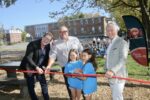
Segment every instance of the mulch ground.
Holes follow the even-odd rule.
[[[146,85],[131,83],[127,82],[126,87],[125,87],[123,95],[124,95],[124,100],[150,100],[150,85]],[[68,100],[69,96],[68,96],[65,84],[64,85],[64,80],[62,75],[55,75],[55,77],[53,77],[57,80],[53,81],[49,81],[49,77],[47,74],[48,86],[49,93],[51,100]],[[92,100],[111,100],[111,92],[109,87],[108,82],[106,78],[99,77],[98,80],[98,87],[97,91],[93,96]],[[8,86],[0,86],[0,100],[30,100],[29,96],[24,98],[20,96],[20,90],[18,89],[12,89]],[[8,58],[10,60],[19,60],[23,55],[24,57],[24,52],[20,51],[20,52],[11,51],[13,52],[5,52],[4,51],[5,55],[2,55],[3,61],[2,60],[1,58],[0,62],[6,62],[7,62]],[[41,93],[41,89],[39,84],[37,81],[35,88],[35,90],[39,98],[39,100],[43,100]],[[6,76],[6,72],[0,70],[0,79],[5,78]],[[19,78],[23,78],[23,74],[17,73],[19,74],[17,74]],[[9,55],[8,57],[6,56]]]

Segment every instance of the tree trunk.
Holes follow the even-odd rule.
[[[145,2],[144,4],[144,0],[139,0],[139,2],[141,10],[142,18],[143,26],[144,26],[147,37],[148,46],[150,49],[150,18],[148,9],[149,9],[147,5],[146,4]]]

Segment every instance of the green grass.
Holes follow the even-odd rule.
[[[148,72],[148,67],[145,67],[138,64],[134,61],[130,55],[129,54],[127,61],[127,67],[128,73],[130,78],[142,79],[146,80],[150,80],[150,69]],[[97,60],[98,68],[97,73],[104,74],[104,67],[105,59],[101,58],[97,58]],[[56,64],[52,67],[59,68],[60,66]]]
[[[61,67],[57,64],[55,64],[51,67],[55,68],[59,68]]]
[[[150,70],[148,70],[148,67],[145,67],[140,65],[133,60],[131,56],[128,56],[127,65],[129,76],[130,77],[136,78],[139,79],[143,79],[150,80]]]
[[[129,54],[127,61],[127,65],[128,73],[130,78],[142,79],[146,80],[150,80],[150,70],[148,70],[148,67],[145,67],[138,64],[134,61],[130,55]],[[97,73],[104,73],[104,67],[103,69],[105,61],[105,60],[101,58],[97,58],[98,68],[99,66]]]

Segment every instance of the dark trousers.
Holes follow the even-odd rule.
[[[71,90],[69,88],[69,83],[68,85],[67,77],[64,75],[63,75],[65,82],[68,93],[68,94],[70,98],[70,100],[72,100]],[[62,71],[64,74],[64,71],[65,67],[62,67]]]
[[[50,76],[50,81],[53,81],[54,79],[54,74],[52,74],[48,75]]]
[[[35,76],[38,81],[39,81],[41,86],[42,92],[44,99],[45,100],[49,100],[48,89],[45,77],[45,75],[43,74],[41,75],[34,74],[30,75],[25,75],[25,76],[27,83],[28,89],[31,99],[32,100],[38,100],[38,98],[37,97],[34,89],[35,85],[35,80],[36,82],[35,78]]]

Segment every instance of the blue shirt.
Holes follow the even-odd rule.
[[[75,72],[73,71],[77,68],[78,68],[82,69],[82,65],[83,65],[81,61],[80,60],[78,61],[70,62],[65,65],[65,71],[66,75],[68,73],[69,74],[70,72],[70,74]],[[69,87],[77,89],[82,89],[82,85],[83,83],[81,82],[83,81],[77,78],[68,77],[67,82],[68,80]]]
[[[97,78],[95,77],[87,77],[86,80],[83,81],[83,93],[86,94],[90,94],[94,92],[96,92],[97,88]],[[87,63],[83,66],[82,70],[84,75],[85,74],[96,74],[96,72],[94,68],[92,63]]]

